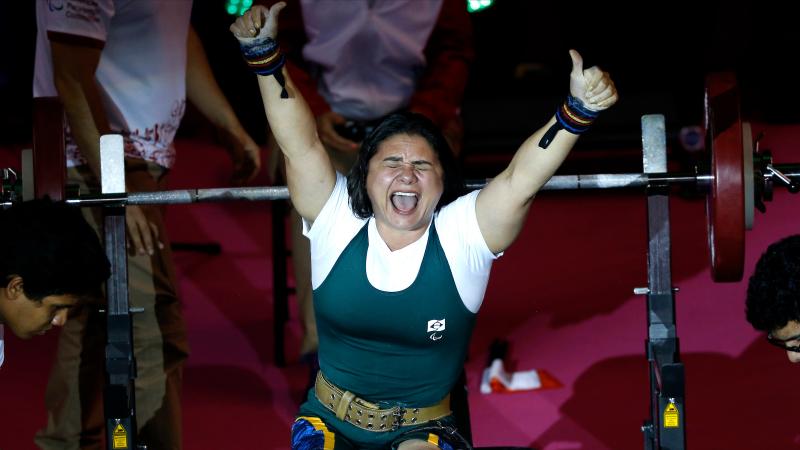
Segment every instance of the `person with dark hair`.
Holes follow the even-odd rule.
[[[767,340],[772,344],[785,350],[791,363],[800,363],[800,235],[791,235],[771,244],[759,259],[748,283],[746,302],[746,319],[756,329],[767,333]]]
[[[463,137],[463,126],[460,109],[474,55],[472,21],[463,0],[351,0],[344,2],[321,0],[289,0],[280,22],[279,43],[286,60],[287,70],[315,116],[318,134],[337,172],[347,174],[357,158],[360,144],[374,127],[393,112],[410,111],[423,114],[435,124],[456,155],[460,153]],[[313,309],[309,242],[302,234],[301,217],[292,209],[290,228],[296,299],[303,333],[300,345],[300,360],[310,364],[312,384],[317,370],[316,352],[318,341]],[[280,150],[270,152],[270,172],[274,176],[283,164]],[[277,0],[262,0],[255,2],[270,6]],[[347,17],[347,27],[342,22],[331,17]]]
[[[369,162],[378,150],[381,143],[394,135],[403,134],[424,138],[437,156],[443,170],[443,192],[436,210],[451,202],[464,193],[465,188],[459,167],[447,141],[433,122],[423,115],[411,112],[400,112],[387,116],[372,133],[368,135],[362,143],[362,148],[347,178],[347,183],[351,207],[355,215],[363,219],[369,219],[373,214],[372,205],[366,188]]]
[[[99,296],[102,282],[110,275],[110,265],[97,236],[77,208],[45,199],[28,201],[14,205],[6,210],[0,209],[0,275],[2,281],[0,288],[0,367],[4,359],[3,326],[7,325],[16,336],[25,339],[44,333],[54,326],[63,326],[67,321],[69,310],[87,298]]]
[[[508,167],[482,189],[464,194],[446,141],[427,117],[411,113],[392,115],[377,126],[361,145],[357,163],[348,178],[336,172],[317,131],[313,115],[292,80],[276,42],[277,17],[285,2],[268,9],[257,5],[230,26],[248,64],[256,74],[269,123],[284,157],[291,201],[303,219],[303,231],[310,240],[313,294],[319,337],[319,373],[292,427],[292,449],[396,448],[401,450],[452,448],[448,440],[457,436],[448,396],[461,374],[476,316],[483,299],[492,263],[517,238],[535,195],[565,159],[581,132],[588,130],[595,117],[617,101],[617,92],[608,74],[594,66],[584,70],[581,55],[571,49],[570,94],[552,118],[521,145]]]

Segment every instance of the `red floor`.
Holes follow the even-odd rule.
[[[645,198],[640,192],[546,193],[539,196],[519,241],[497,262],[472,343],[467,367],[474,438],[478,445],[530,445],[545,450],[629,450],[643,448],[640,426],[648,413],[648,384],[644,345],[646,323],[644,298],[632,294],[633,287],[646,286]],[[173,242],[220,242],[224,252],[218,256],[180,252],[175,256],[193,353],[189,361],[184,390],[184,435],[187,449],[287,449],[289,425],[306,381],[305,368],[296,362],[299,328],[295,313],[287,331],[289,366],[280,370],[272,365],[271,261],[268,204],[232,203],[171,206],[167,218]],[[769,346],[743,319],[745,283],[713,284],[708,275],[704,202],[672,196],[673,282],[680,290],[677,296],[678,329],[687,376],[687,447],[706,450],[800,449],[796,383],[799,367],[792,367],[780,351]],[[44,422],[43,392],[56,341],[56,333],[26,342],[7,336],[6,361],[0,373],[0,450],[33,450],[32,436]],[[536,392],[483,395],[478,392],[478,377],[486,359],[489,343],[497,336],[511,340],[509,366],[518,370],[544,369],[562,383],[564,387]],[[223,152],[202,141],[182,141],[172,183],[174,187],[226,186],[229,167]],[[755,230],[748,232],[746,274],[767,244],[785,235],[800,232],[800,198],[780,190],[764,215],[757,213]],[[800,161],[800,151],[792,144],[800,134],[800,127],[771,126],[763,143],[779,162]],[[13,164],[13,153],[0,151],[0,168]]]

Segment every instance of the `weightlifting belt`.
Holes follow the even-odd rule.
[[[318,400],[330,410],[335,413],[337,418],[364,430],[377,432],[394,431],[401,427],[416,425],[446,416],[451,414],[449,394],[436,405],[420,408],[406,408],[399,406],[386,409],[381,409],[375,404],[360,398],[348,391],[344,391],[329,382],[319,370],[315,384],[315,394]]]

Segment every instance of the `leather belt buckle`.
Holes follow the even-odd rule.
[[[399,429],[401,425],[405,422],[404,416],[406,412],[406,409],[402,407],[397,407],[392,411],[391,416],[394,418],[391,431],[395,431]]]
[[[320,371],[315,384],[315,394],[318,400],[339,419],[365,430],[378,432],[383,431],[396,431],[404,426],[414,425],[436,419],[450,414],[449,407],[449,396],[445,397],[439,404],[424,408],[407,408],[403,406],[398,406],[382,409],[377,405],[355,396],[352,392],[343,390],[329,382]]]

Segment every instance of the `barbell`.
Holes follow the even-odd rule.
[[[542,191],[561,190],[651,188],[684,184],[698,186],[707,192],[706,201],[708,239],[712,279],[719,282],[742,280],[744,266],[745,230],[752,227],[755,208],[764,211],[764,202],[771,200],[774,185],[782,185],[795,194],[800,188],[795,180],[800,178],[800,164],[775,165],[768,151],[755,151],[750,126],[741,119],[739,92],[735,76],[730,73],[711,73],[705,79],[705,114],[706,146],[711,157],[708,172],[695,168],[694,173],[632,173],[555,175],[543,186]],[[34,108],[33,186],[36,197],[46,195],[79,206],[178,204],[203,202],[284,200],[290,198],[286,186],[200,189],[110,194],[65,196],[63,114],[56,99],[37,99]],[[16,190],[8,178],[15,172],[5,171],[0,200],[6,205],[10,203],[9,194]],[[642,140],[665,139],[663,128],[658,131],[661,135],[651,135],[652,127],[643,131]],[[479,189],[487,183],[488,179],[467,182],[467,189]]]

